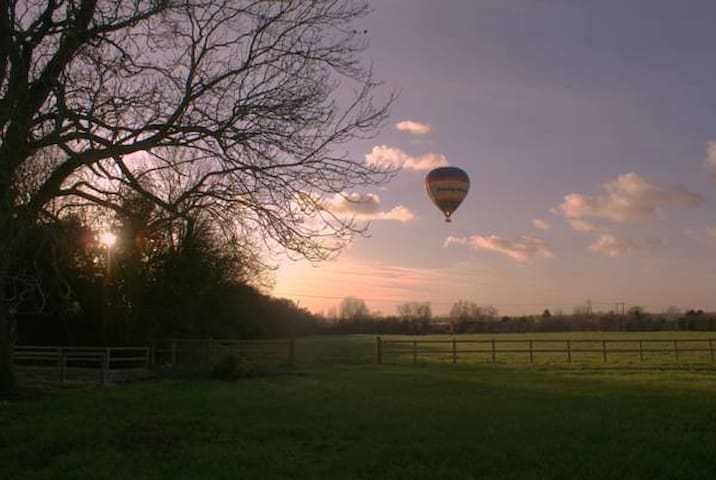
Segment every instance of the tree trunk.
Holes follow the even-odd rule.
[[[15,382],[13,364],[14,334],[14,318],[9,307],[10,307],[6,297],[7,293],[7,283],[8,275],[6,261],[0,258],[0,401],[8,398],[13,391]]]
[[[17,239],[17,223],[13,215],[10,189],[8,187],[9,182],[3,179],[8,177],[4,171],[0,170],[0,401],[9,397],[14,387],[13,355],[14,345],[15,318],[11,309],[10,298],[10,286],[13,259],[16,253]],[[4,166],[1,157],[0,159],[0,167]]]

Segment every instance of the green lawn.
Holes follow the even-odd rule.
[[[0,408],[0,479],[83,478],[339,479],[344,478],[467,479],[471,478],[544,479],[716,479],[716,371],[709,368],[593,368],[588,366],[471,364],[444,365],[377,365],[301,368],[278,375],[227,382],[194,380],[165,380],[101,388],[69,389],[40,393],[27,391],[21,399]]]

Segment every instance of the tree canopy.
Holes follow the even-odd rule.
[[[141,226],[144,236],[169,222],[200,217],[241,247],[248,238],[316,261],[328,257],[349,236],[364,227],[330,212],[328,200],[336,195],[349,195],[355,187],[387,182],[392,171],[349,158],[341,145],[353,138],[372,135],[386,117],[391,97],[375,102],[373,95],[377,84],[360,59],[368,39],[355,23],[369,11],[364,3],[347,0],[0,0],[0,232],[0,392],[11,383],[10,354],[13,335],[13,305],[22,289],[33,288],[33,272],[13,259],[22,258],[30,226],[72,214],[103,221],[109,215],[126,213],[130,192],[154,207],[148,223]]]

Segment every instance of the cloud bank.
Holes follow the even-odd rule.
[[[636,173],[632,172],[621,175],[614,180],[603,184],[601,188],[603,192],[601,195],[591,196],[575,193],[571,193],[565,196],[563,202],[551,212],[572,220],[590,217],[607,219],[617,223],[625,223],[653,217],[661,207],[673,205],[690,206],[696,206],[703,203],[703,197],[689,191],[685,186],[664,184],[648,180]]]
[[[414,135],[425,135],[432,130],[432,126],[428,124],[423,123],[411,120],[404,120],[396,123],[395,126],[398,130],[408,132]]]
[[[399,148],[383,145],[373,147],[373,148],[365,157],[366,164],[386,168],[401,168],[409,170],[430,170],[437,167],[449,165],[447,159],[443,154],[428,153],[418,157],[411,156]]]
[[[497,252],[521,263],[526,263],[538,258],[554,258],[555,255],[551,248],[542,240],[537,238],[526,236],[520,236],[515,240],[511,240],[495,235],[481,236],[483,235],[474,235],[469,237],[457,237],[449,236],[445,241],[445,247],[455,244],[467,245],[478,250],[488,250]]]

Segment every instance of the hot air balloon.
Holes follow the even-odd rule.
[[[439,167],[429,172],[425,179],[425,184],[428,195],[436,206],[441,210],[445,217],[445,222],[450,222],[452,215],[464,199],[469,189],[469,177],[462,169],[455,167]]]

